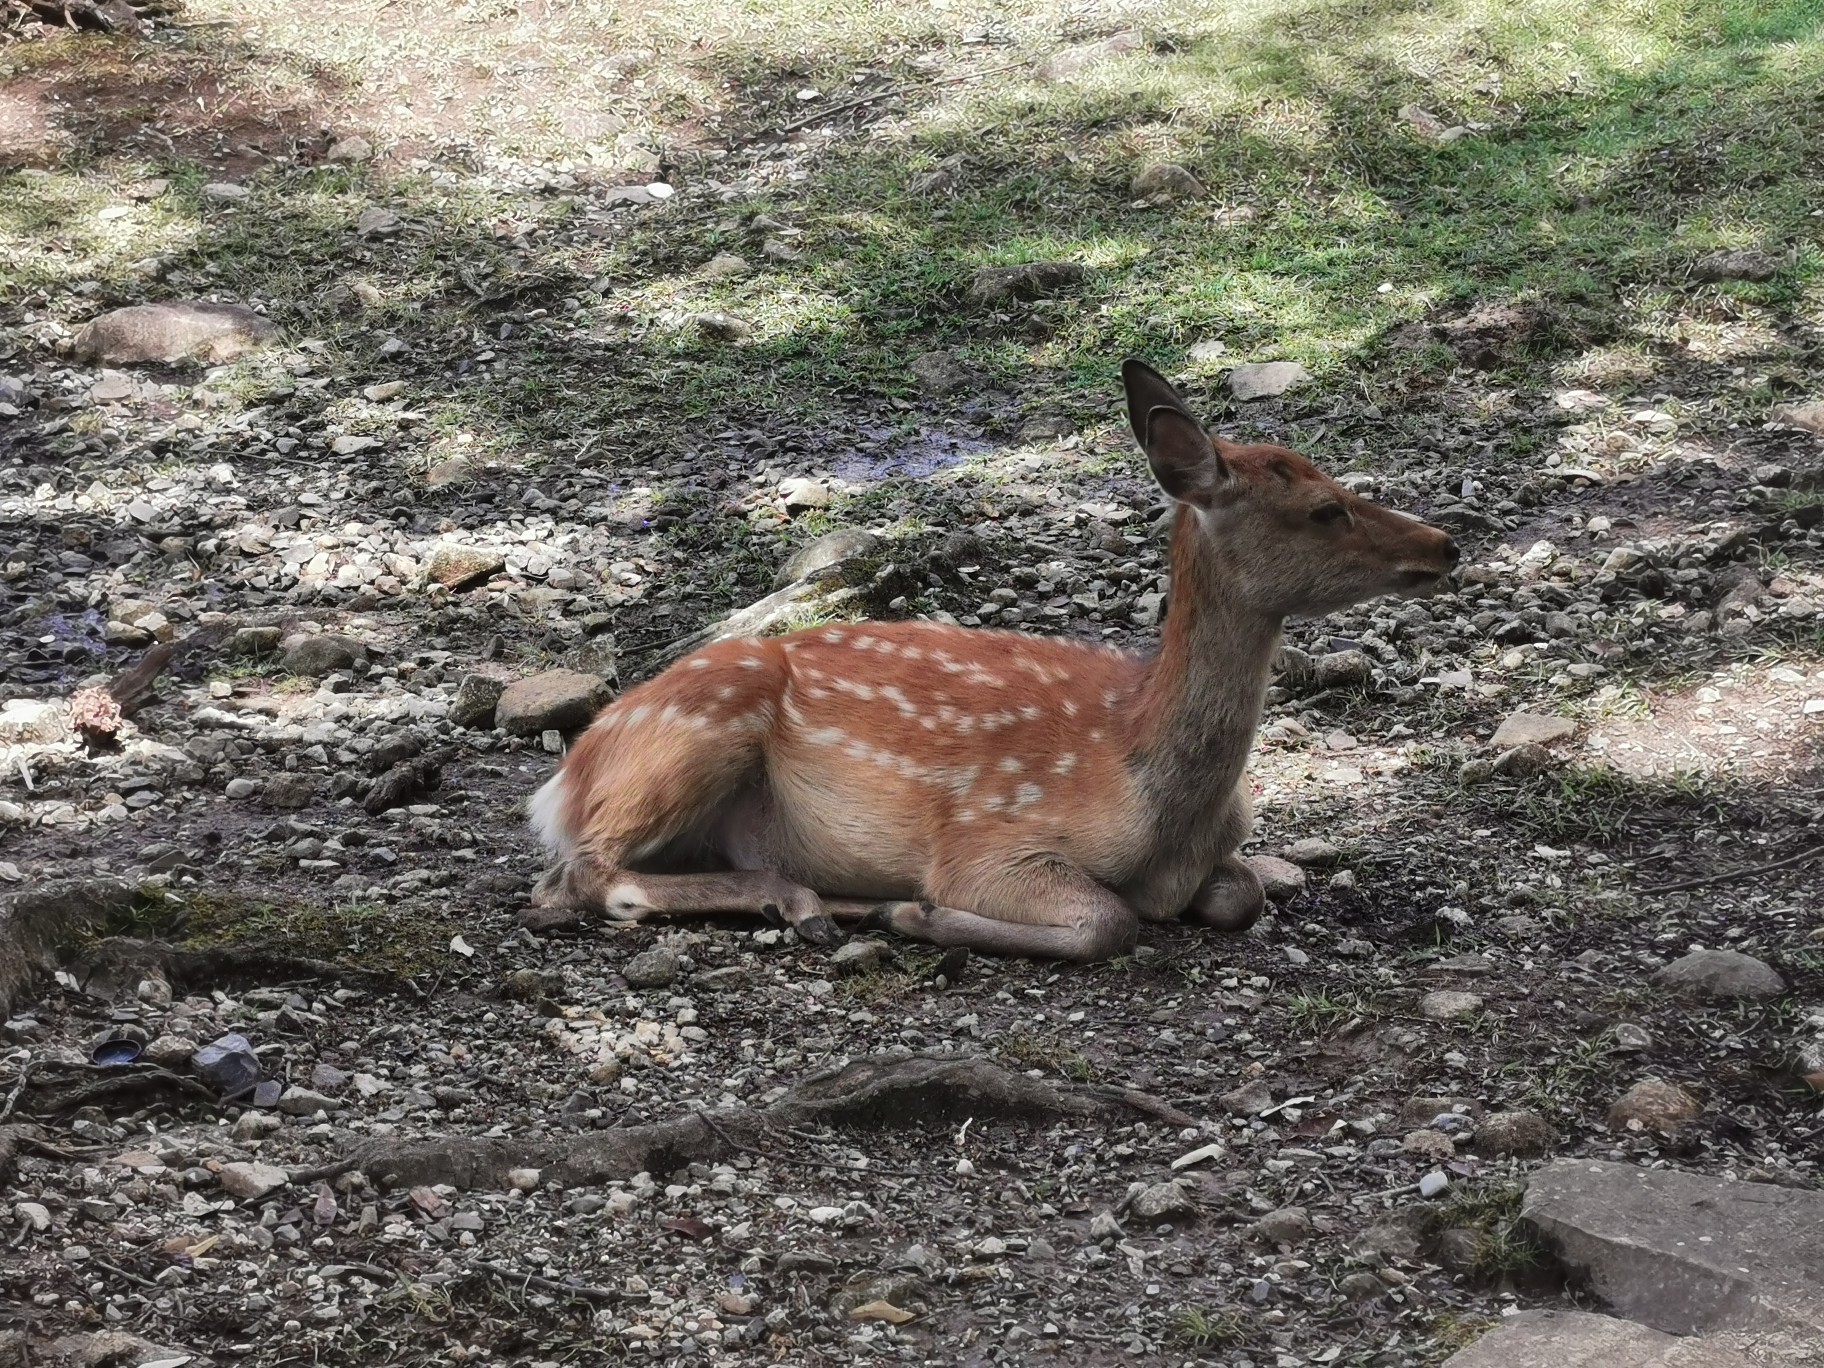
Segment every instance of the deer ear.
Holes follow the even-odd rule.
[[[1143,449],[1147,446],[1147,426],[1150,414],[1157,408],[1169,408],[1189,417],[1190,409],[1182,398],[1166,380],[1148,365],[1136,359],[1127,359],[1121,367],[1131,428]]]
[[[1158,406],[1145,415],[1142,442],[1152,472],[1164,492],[1177,501],[1209,507],[1222,486],[1231,478],[1230,471],[1199,422],[1175,407]]]

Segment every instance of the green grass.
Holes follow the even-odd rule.
[[[719,205],[683,197],[667,210],[626,215],[602,237],[573,236],[579,200],[351,167],[260,171],[251,203],[231,213],[200,200],[197,163],[87,142],[49,177],[0,176],[0,308],[92,278],[128,293],[131,261],[162,252],[173,268],[154,292],[214,287],[263,300],[291,331],[323,341],[325,369],[378,374],[372,348],[395,331],[440,354],[473,328],[489,338],[505,313],[551,310],[493,348],[506,363],[424,400],[431,419],[399,444],[422,459],[442,434],[469,433],[472,453],[530,462],[601,431],[674,449],[708,426],[824,411],[842,394],[909,395],[909,354],[954,347],[988,384],[1013,384],[1093,421],[1109,414],[1113,360],[1132,351],[1183,371],[1192,342],[1220,336],[1233,359],[1296,358],[1314,368],[1319,391],[1382,401],[1395,428],[1424,419],[1399,397],[1435,390],[1449,362],[1440,347],[1400,331],[1485,302],[1518,308],[1530,321],[1501,353],[1497,383],[1541,383],[1630,352],[1650,389],[1666,339],[1723,318],[1770,332],[1819,317],[1824,261],[1811,211],[1824,188],[1824,0],[1712,0],[1340,5],[1334,0],[1199,1],[1153,12],[1143,46],[1060,82],[1036,70],[1074,31],[1061,3],[1027,0],[1005,16],[1011,46],[986,52],[957,45],[962,20],[945,12],[806,0],[714,10],[676,0],[630,15],[600,2],[568,6],[562,51],[539,50],[540,97],[515,104],[507,81],[452,113],[490,126],[498,150],[611,182],[633,177],[682,117],[736,132],[803,113],[793,94],[808,83],[835,99],[858,65],[908,85],[903,114],[836,140],[810,136],[803,179]],[[347,91],[419,110],[478,76],[519,70],[540,36],[529,22],[487,23],[415,1],[378,28],[305,24],[284,6],[207,0],[198,11],[261,24],[257,31],[194,29],[162,61],[174,77],[213,71],[250,95],[322,102]],[[981,265],[1067,257],[1091,269],[1083,287],[1005,310],[971,303],[966,289]],[[1706,250],[1744,245],[1792,255],[1764,283],[1688,284],[1687,266]],[[1164,158],[1184,162],[1210,191],[1202,200],[1141,209],[1126,188],[1135,169]],[[610,58],[689,33],[690,60],[641,60],[639,85],[609,74]],[[410,225],[396,240],[358,242],[349,227],[369,202],[398,208]],[[114,221],[97,217],[137,177],[168,174],[172,191]],[[689,321],[711,307],[738,313],[753,329],[739,346],[706,340]],[[761,262],[759,212],[798,230],[795,262]],[[1412,103],[1476,131],[1449,144],[1423,137],[1399,116]],[[723,168],[679,144],[671,177],[688,192]],[[712,283],[699,268],[723,249],[756,261],[752,275]],[[135,50],[113,41],[87,79],[119,81]],[[565,132],[570,110],[612,111],[621,131]],[[953,187],[933,195],[918,178],[956,156]],[[1021,62],[982,80],[928,81]]]
[[[1041,1034],[1016,1028],[1000,1041],[996,1048],[998,1053],[1009,1062],[1024,1070],[1037,1069],[1077,1082],[1091,1082],[1097,1077],[1097,1070],[1093,1062],[1058,1034]]]
[[[1246,1342],[1248,1324],[1239,1312],[1212,1312],[1199,1308],[1187,1308],[1175,1313],[1172,1323],[1172,1336],[1177,1344],[1196,1349],[1214,1349],[1235,1347]]]
[[[1285,1008],[1288,1025],[1299,1034],[1318,1034],[1335,1029],[1350,1019],[1371,1014],[1371,1006],[1361,993],[1346,992],[1332,996],[1328,991],[1320,990],[1313,993],[1297,993],[1287,1000]]]
[[[1479,1235],[1474,1273],[1490,1281],[1539,1269],[1547,1262],[1547,1254],[1537,1239],[1521,1222],[1523,1188],[1505,1187],[1470,1187],[1456,1190],[1456,1195],[1433,1217],[1433,1229],[1471,1229]]]
[[[1664,778],[1638,779],[1602,765],[1570,767],[1502,788],[1498,798],[1489,793],[1483,800],[1501,803],[1501,809],[1530,839],[1552,845],[1584,844],[1612,845],[1627,836],[1639,836],[1657,820],[1673,819],[1687,823],[1714,806],[1717,798],[1701,775],[1679,774]]]

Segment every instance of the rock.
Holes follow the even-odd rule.
[[[1155,164],[1143,169],[1134,176],[1130,184],[1130,194],[1137,199],[1185,199],[1202,197],[1207,193],[1206,188],[1198,178],[1181,164],[1167,162]]]
[[[944,395],[967,389],[974,383],[975,377],[971,369],[951,352],[941,350],[923,353],[913,358],[908,367],[922,389],[931,394]]]
[[[1438,1239],[1436,1262],[1452,1272],[1469,1273],[1474,1271],[1481,1265],[1484,1236],[1477,1230],[1465,1228],[1451,1228],[1442,1232]]]
[[[1490,743],[1496,750],[1505,750],[1530,743],[1545,746],[1572,736],[1575,731],[1575,723],[1568,719],[1516,711],[1508,716],[1498,727]]]
[[[848,977],[877,971],[889,960],[888,948],[880,942],[869,940],[852,940],[837,948],[830,957],[829,968],[834,977]]]
[[[1549,771],[1560,764],[1558,757],[1545,746],[1536,742],[1527,742],[1500,753],[1492,763],[1491,773],[1519,779],[1530,778]]]
[[[24,699],[10,699],[0,705],[0,745],[56,744],[71,736],[71,724],[68,706],[62,702]]]
[[[340,1109],[340,1104],[333,1098],[319,1092],[294,1085],[285,1089],[277,1101],[277,1109],[286,1115],[299,1116],[311,1116],[319,1112],[334,1112]]]
[[[1257,1080],[1227,1092],[1220,1097],[1221,1104],[1230,1115],[1241,1117],[1254,1117],[1274,1106],[1272,1093],[1266,1084]]]
[[[1024,445],[1054,440],[1072,435],[1076,430],[1074,422],[1062,414],[1037,413],[1025,419],[1016,433],[1016,441]]]
[[[1229,372],[1228,382],[1232,396],[1241,402],[1277,397],[1312,378],[1300,363],[1284,361],[1263,362],[1239,365]]]
[[[124,401],[132,398],[137,393],[138,387],[132,376],[120,371],[104,370],[101,377],[89,390],[89,398],[96,403],[107,403]]]
[[[1472,1101],[1461,1097],[1422,1095],[1413,1097],[1403,1104],[1396,1118],[1396,1126],[1402,1130],[1433,1128],[1439,1124],[1438,1118],[1443,1116],[1476,1117],[1481,1109]]]
[[[1715,251],[1698,259],[1692,267],[1692,277],[1695,281],[1710,283],[1739,280],[1764,281],[1776,275],[1784,263],[1781,258],[1753,249]]]
[[[62,1336],[50,1343],[42,1355],[30,1361],[60,1368],[210,1368],[211,1360],[202,1355],[157,1343],[126,1332],[109,1330]],[[13,1368],[4,1359],[0,1359],[5,1368]],[[23,1368],[27,1361],[22,1358],[19,1362]]]
[[[297,810],[308,806],[315,800],[317,793],[317,779],[305,773],[285,772],[273,776],[266,781],[261,790],[262,801],[268,806],[281,810]]]
[[[30,1201],[19,1201],[13,1208],[15,1219],[35,1232],[42,1233],[50,1228],[52,1220],[49,1210],[42,1204]]]
[[[779,490],[783,504],[789,510],[816,509],[828,507],[834,501],[834,494],[826,481],[804,477],[792,477],[780,481]]]
[[[320,677],[352,668],[366,657],[365,647],[358,641],[339,635],[314,635],[293,638],[286,643],[281,663],[287,671],[300,676]]]
[[[1284,1207],[1268,1213],[1255,1222],[1251,1229],[1260,1238],[1282,1249],[1298,1248],[1312,1234],[1313,1226],[1306,1209],[1302,1207]]]
[[[542,1170],[535,1168],[518,1168],[507,1171],[507,1180],[509,1187],[520,1192],[531,1192],[536,1190],[542,1182]]]
[[[1824,1193],[1590,1160],[1558,1160],[1530,1177],[1521,1216],[1612,1310],[1671,1334],[1684,1335],[1731,1329],[1782,1329],[1824,1333]]]
[[[1195,1220],[1198,1214],[1198,1209],[1185,1184],[1176,1180],[1149,1185],[1134,1195],[1129,1205],[1129,1210],[1135,1219],[1150,1224]]]
[[[613,697],[609,684],[598,676],[567,670],[555,670],[515,681],[506,686],[496,704],[495,723],[512,736],[536,736],[549,728],[572,734],[588,726],[597,712]]]
[[[368,139],[356,133],[338,138],[325,153],[325,161],[332,163],[353,164],[373,160],[374,150]]]
[[[776,588],[814,577],[845,562],[871,556],[880,547],[880,539],[873,534],[863,529],[843,529],[822,535],[794,552],[781,568],[775,580]]]
[[[424,476],[426,488],[443,488],[468,482],[475,474],[474,464],[465,457],[456,456],[437,463],[429,468]]]
[[[356,236],[378,238],[394,236],[402,230],[403,223],[398,213],[382,206],[369,206],[358,215],[354,227]]]
[[[86,324],[76,335],[72,349],[78,359],[105,365],[172,364],[193,360],[220,365],[274,341],[280,332],[270,321],[244,306],[200,301],[177,301],[131,306],[106,312]]]
[[[667,987],[677,979],[681,966],[677,955],[667,947],[656,946],[631,957],[622,968],[621,973],[630,988],[643,989]]]
[[[711,280],[722,280],[738,278],[750,274],[753,268],[742,256],[729,253],[718,253],[703,268],[704,277]]]
[[[1474,1144],[1478,1152],[1486,1156],[1511,1155],[1521,1158],[1534,1158],[1549,1152],[1558,1139],[1553,1127],[1536,1112],[1522,1110],[1492,1114],[1477,1125]]]
[[[254,1162],[236,1162],[223,1165],[217,1177],[223,1190],[238,1200],[256,1201],[289,1184],[289,1176],[286,1170],[271,1165]]]
[[[1683,1124],[1701,1114],[1701,1105],[1683,1089],[1656,1078],[1650,1078],[1634,1085],[1611,1106],[1607,1114],[1607,1125],[1614,1130],[1645,1129],[1668,1135],[1674,1134]]]
[[[1456,1150],[1454,1142],[1449,1135],[1437,1130],[1421,1129],[1410,1132],[1402,1138],[1400,1149],[1403,1154],[1434,1163],[1445,1163],[1456,1158]]]
[[[1752,1360],[1712,1340],[1680,1338],[1628,1321],[1581,1311],[1526,1311],[1502,1317],[1497,1327],[1444,1362],[1443,1368],[1755,1368]]]
[[[497,706],[507,684],[504,680],[478,674],[470,674],[463,677],[448,709],[447,718],[452,725],[472,729],[492,728],[495,724]]]
[[[426,564],[425,572],[428,579],[453,591],[459,591],[485,580],[505,568],[505,556],[496,550],[443,543],[434,549]]]
[[[1320,838],[1303,838],[1289,845],[1283,853],[1286,859],[1300,866],[1308,868],[1330,868],[1342,863],[1343,853],[1336,845]]]
[[[1452,990],[1439,990],[1424,994],[1418,1001],[1418,1011],[1421,1016],[1434,1021],[1446,1021],[1467,1017],[1483,1009],[1484,999],[1477,994]]]
[[[1227,354],[1227,344],[1219,339],[1206,339],[1195,344],[1189,350],[1188,357],[1192,362],[1205,363],[1216,361]]]
[[[701,333],[712,340],[727,342],[739,342],[753,331],[752,324],[725,310],[712,310],[696,315],[692,321]]]
[[[980,303],[997,303],[1012,298],[1030,298],[1050,294],[1081,283],[1087,275],[1086,268],[1079,263],[1067,261],[1050,261],[1011,266],[987,266],[977,270],[972,281],[971,296]]]
[[[1366,1272],[1356,1272],[1345,1275],[1337,1284],[1337,1289],[1350,1299],[1356,1301],[1371,1300],[1384,1294],[1387,1290],[1387,1285],[1374,1274]]]
[[[1372,663],[1364,652],[1357,650],[1343,650],[1322,655],[1315,660],[1313,668],[1317,684],[1322,688],[1356,687],[1370,683],[1373,673]]]
[[[275,626],[253,626],[237,629],[230,641],[230,654],[245,657],[255,657],[272,653],[278,649],[281,641],[281,629]]]
[[[239,203],[251,198],[252,191],[247,187],[239,184],[227,182],[211,182],[203,185],[199,192],[203,198],[220,203]]]
[[[1619,1053],[1641,1053],[1652,1049],[1655,1043],[1654,1038],[1649,1031],[1635,1023],[1622,1022],[1617,1024],[1611,1029],[1609,1037],[1611,1049]]]
[[[1306,889],[1307,879],[1304,870],[1289,861],[1272,856],[1262,855],[1247,858],[1246,863],[1260,879],[1267,896],[1272,902],[1284,902]]]
[[[1815,400],[1796,404],[1782,405],[1771,412],[1770,421],[1824,435],[1824,400]]]
[[[1039,78],[1046,81],[1066,81],[1116,56],[1142,48],[1144,35],[1137,27],[1118,32],[1105,38],[1065,48],[1053,54],[1038,69]]]
[[[367,435],[347,434],[335,437],[331,444],[331,449],[334,454],[342,456],[356,455],[381,448],[385,445],[381,439]]]
[[[1683,996],[1709,1001],[1763,1000],[1784,994],[1787,986],[1781,975],[1759,959],[1736,951],[1704,949],[1693,951],[1655,973],[1650,981],[1656,986]]]
[[[1350,1251],[1359,1256],[1375,1256],[1388,1261],[1410,1259],[1417,1255],[1420,1245],[1418,1238],[1406,1225],[1396,1221],[1378,1223],[1364,1230],[1349,1243]]]

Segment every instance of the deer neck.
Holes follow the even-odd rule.
[[[1145,674],[1137,715],[1140,724],[1133,762],[1160,816],[1162,835],[1168,827],[1182,837],[1184,823],[1195,823],[1226,803],[1243,775],[1261,714],[1284,620],[1247,607],[1239,597],[1233,571],[1222,566],[1188,506],[1179,508],[1171,545],[1171,596],[1160,651]]]

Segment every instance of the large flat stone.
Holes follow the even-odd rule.
[[[1754,1368],[1756,1361],[1710,1340],[1677,1337],[1631,1322],[1583,1312],[1531,1311],[1510,1317],[1474,1344],[1448,1359],[1443,1368]]]
[[[1561,1160],[1536,1173],[1529,1182],[1522,1215],[1570,1266],[1584,1273],[1597,1296],[1616,1312],[1660,1330],[1681,1335],[1733,1329],[1824,1333],[1824,1193],[1586,1160]]]
[[[194,359],[218,365],[277,339],[279,330],[267,319],[244,306],[206,301],[173,301],[164,303],[129,306],[107,312],[90,321],[77,334],[72,347],[77,358],[112,365],[177,362]]]

